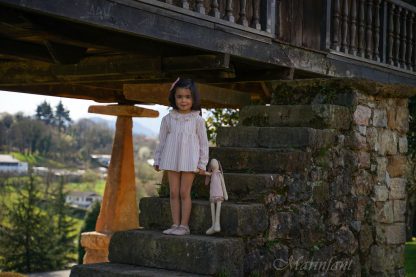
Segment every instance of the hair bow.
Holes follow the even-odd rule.
[[[178,77],[172,84],[169,90],[170,91],[173,89],[176,84],[180,79],[180,77]]]

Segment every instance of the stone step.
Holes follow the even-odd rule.
[[[221,212],[221,232],[216,234],[222,236],[254,236],[265,231],[268,226],[268,221],[265,207],[261,204],[249,203],[234,203],[226,201],[222,203]],[[146,229],[153,229],[162,230],[167,228],[172,224],[169,198],[149,197],[140,199],[140,225]],[[205,232],[212,224],[211,210],[209,201],[197,200],[192,200],[192,211],[189,224],[192,234],[200,234],[205,235]]]
[[[243,267],[244,247],[243,240],[239,238],[228,238],[193,235],[179,236],[169,235],[165,235],[158,231],[135,230],[114,233],[111,239],[109,249],[109,260],[113,263],[119,263],[150,267],[154,267],[177,271],[182,271],[192,273],[213,275],[214,274],[228,274],[226,276],[243,276]]]
[[[229,201],[240,202],[255,202],[260,203],[264,201],[264,199],[269,193],[284,190],[286,180],[282,175],[266,173],[262,174],[234,173],[230,173],[224,172],[224,179],[229,197]],[[194,199],[209,199],[209,187],[204,184],[205,180],[205,176],[197,175],[192,188]]]
[[[210,150],[210,159],[215,158],[221,162],[224,172],[260,173],[266,173],[297,172],[302,173],[310,167],[311,154],[312,153],[298,150],[275,149],[261,148],[248,148],[226,147],[212,147]]]
[[[223,127],[218,129],[216,141],[218,147],[250,147],[273,148],[304,148],[308,147],[312,149],[317,149],[329,146],[335,144],[336,135],[334,130],[323,130],[305,127],[264,127],[242,126],[238,126],[236,127]]]
[[[267,126],[272,127],[284,126],[289,127],[309,127],[322,129],[326,128],[333,129],[348,129],[351,119],[351,114],[348,108],[342,106],[323,104],[318,104],[316,105],[275,105],[265,106],[261,105],[247,106],[243,107],[240,111],[239,125],[246,126],[256,126],[263,127]]]
[[[197,277],[210,276],[208,275],[197,274],[175,271],[171,271],[162,269],[147,267],[135,266],[126,264],[108,263],[99,263],[95,264],[77,265],[72,268],[71,271],[70,277],[89,277],[93,276],[106,277],[122,277],[126,276],[147,277],[158,277],[162,276],[167,277]]]

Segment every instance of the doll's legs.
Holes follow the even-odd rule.
[[[216,233],[214,232],[219,232],[221,231],[220,222],[221,204],[223,202],[219,201],[215,203],[213,202],[211,202],[211,211],[212,221],[212,225],[206,232],[206,234],[210,235]]]

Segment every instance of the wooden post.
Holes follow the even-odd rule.
[[[111,236],[114,232],[126,230],[135,229],[139,227],[138,218],[138,212],[136,196],[133,143],[132,136],[132,117],[156,117],[160,114],[156,111],[132,106],[114,105],[107,106],[90,106],[88,112],[117,116],[116,129],[108,172],[104,195],[99,216],[96,225],[96,231],[81,234],[81,245],[86,249],[83,264],[103,262],[108,262],[108,248]]]

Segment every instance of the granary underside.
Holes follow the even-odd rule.
[[[302,33],[300,43],[296,42],[298,30],[294,30],[297,16],[294,12],[298,7],[278,0],[278,10],[273,10],[274,0],[245,2],[248,6],[259,2],[258,21],[253,26],[255,11],[247,9],[248,23],[242,22],[238,10],[228,11],[235,15],[234,23],[228,19],[208,15],[208,10],[196,12],[189,8],[155,0],[130,1],[126,0],[23,1],[15,0],[0,0],[0,89],[4,90],[94,100],[100,102],[115,102],[128,104],[147,103],[164,103],[160,97],[167,84],[178,76],[191,78],[208,86],[204,89],[215,92],[206,101],[206,107],[226,106],[233,107],[242,106],[247,93],[252,100],[261,99],[267,103],[278,80],[324,77],[358,77],[383,82],[416,85],[415,71],[387,65],[375,61],[357,58],[324,48],[330,39],[322,36],[331,32],[323,27],[328,25],[321,17],[329,7],[327,1],[319,0],[315,4],[322,8],[313,17],[307,18],[308,2],[301,1],[304,16],[300,18]],[[223,104],[217,99],[226,93],[234,100]],[[189,2],[193,9],[201,8],[204,2]],[[281,16],[287,9],[293,21],[287,23],[287,17]],[[146,91],[151,83],[154,95],[150,98]],[[220,2],[219,13],[227,11]],[[287,39],[288,28],[292,30],[291,38]]]

